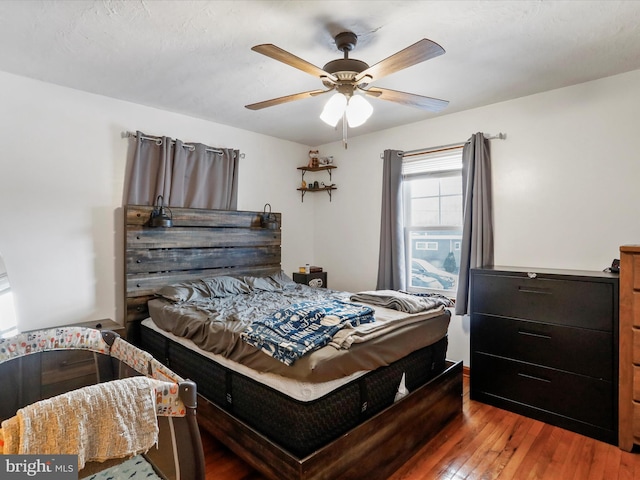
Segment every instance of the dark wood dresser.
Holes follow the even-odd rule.
[[[471,398],[613,444],[618,444],[618,275],[599,272],[522,268],[518,267],[472,269],[470,278],[471,298],[471,345],[470,390]]]

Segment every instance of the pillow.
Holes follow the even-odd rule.
[[[218,297],[222,297],[244,293],[249,293],[250,287],[243,281],[234,277],[224,276],[219,276],[182,282],[163,287],[156,293],[169,300],[176,302],[189,302],[206,301]]]
[[[285,272],[281,270],[281,271],[276,274],[270,276],[273,280],[279,284],[283,288],[290,288],[294,287],[298,284],[291,279]]]
[[[217,276],[204,279],[204,282],[207,286],[209,290],[209,294],[211,298],[222,297],[251,292],[251,287],[243,280],[238,278],[227,276]]]
[[[193,281],[188,281],[166,286],[160,289],[157,294],[169,300],[176,302],[199,301],[208,299],[210,296],[210,291],[206,284],[201,280],[195,280]]]
[[[218,276],[182,282],[163,287],[157,292],[158,295],[175,302],[190,302],[205,301],[216,298],[246,293],[256,290],[273,291],[280,291],[285,288],[290,288],[297,284],[281,270],[279,273],[266,277],[248,277],[239,278],[228,276]]]
[[[256,277],[248,276],[243,278],[244,282],[252,289],[255,290],[272,291],[279,292],[291,285],[296,285],[282,270],[279,273],[264,277]]]

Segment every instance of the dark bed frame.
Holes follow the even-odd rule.
[[[348,432],[304,458],[298,458],[199,393],[198,423],[266,477],[275,480],[387,478],[412,456],[447,423],[462,411],[462,362],[447,362],[443,372],[399,401],[366,420]],[[147,226],[153,206],[127,206],[125,214],[125,262],[127,315],[126,324],[127,338],[136,344],[140,338],[140,321],[149,316],[147,303],[162,286],[181,281],[216,275],[268,275],[281,271],[281,214],[275,213],[278,229],[271,222],[263,227],[262,212],[230,211],[172,208],[173,228],[154,228]]]

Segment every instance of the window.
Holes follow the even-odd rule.
[[[463,214],[462,195],[462,146],[403,158],[403,178],[405,241],[406,257],[408,263],[407,274],[408,290],[416,292],[438,292],[452,297],[456,294],[459,269]]]

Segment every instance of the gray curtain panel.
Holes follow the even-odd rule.
[[[129,171],[127,205],[154,205],[158,196],[162,195],[165,205],[172,207],[197,208],[232,210],[237,209],[239,151],[231,149],[214,149],[203,144],[186,144],[180,140],[173,140],[167,136],[156,140],[138,131],[136,135],[136,144],[134,156]]]
[[[380,244],[377,289],[405,290],[406,286],[405,271],[406,267],[404,243],[402,176],[402,152],[395,150],[385,150],[383,164],[382,209],[381,218]]]
[[[456,315],[463,315],[468,313],[469,294],[469,269],[477,267],[492,266],[494,261],[493,223],[490,157],[489,141],[485,138],[483,133],[475,133],[466,143],[463,149],[462,160],[463,208],[464,213],[460,268],[455,310]]]

